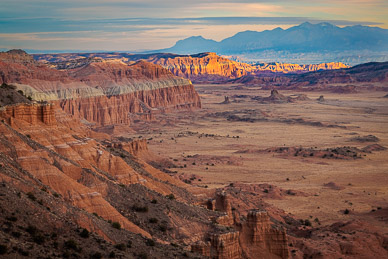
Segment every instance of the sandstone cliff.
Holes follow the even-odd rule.
[[[139,116],[144,119],[150,119],[153,113],[164,112],[175,109],[201,108],[200,98],[189,80],[175,76],[165,68],[144,61],[140,61],[130,65],[119,61],[103,61],[87,63],[77,68],[60,71],[38,63],[29,55],[22,51],[1,52],[0,59],[0,83],[12,84],[26,96],[38,101],[50,101],[57,105],[67,112],[96,125],[122,124],[129,124],[132,116]]]
[[[347,68],[348,66],[339,62],[334,62],[318,64],[309,64],[305,65],[282,63],[267,63],[249,64],[241,62],[237,62],[224,57],[218,56],[216,53],[210,52],[193,55],[179,55],[167,53],[145,54],[111,53],[67,54],[58,54],[36,55],[34,57],[41,62],[49,63],[54,67],[61,69],[65,69],[77,67],[81,64],[101,62],[101,59],[110,60],[114,60],[129,63],[140,60],[144,60],[162,66],[170,71],[175,75],[191,79],[194,82],[212,82],[216,83],[222,81],[226,81],[230,79],[234,79],[251,74],[280,73],[303,73],[313,71]],[[75,58],[79,62],[74,62]]]

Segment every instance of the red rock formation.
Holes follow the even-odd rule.
[[[246,222],[242,224],[241,236],[240,243],[242,247],[248,258],[262,257],[263,258],[272,258],[277,257],[284,258],[288,258],[288,250],[287,237],[285,229],[278,228],[271,224],[268,213],[264,211],[259,211],[253,210],[248,213]]]
[[[174,75],[185,77],[197,82],[211,82],[224,81],[228,79],[234,79],[251,74],[274,73],[303,73],[313,71],[347,68],[348,66],[340,62],[336,62],[317,64],[311,64],[305,65],[281,63],[262,63],[253,65],[234,61],[224,57],[218,56],[216,53],[209,52],[193,55],[179,55],[163,53],[138,55],[123,53],[106,54],[104,53],[76,54],[60,54],[34,55],[40,62],[59,62],[52,65],[61,69],[66,68],[77,67],[80,65],[74,64],[74,60],[78,59],[80,64],[85,64],[88,62],[101,62],[101,59],[110,60],[108,59],[118,60],[125,62],[131,62],[140,60],[144,60],[164,67],[171,71]]]
[[[142,61],[129,65],[121,62],[113,61],[106,62],[104,61],[89,63],[84,66],[69,70],[59,71],[40,64],[34,61],[31,56],[22,51],[12,51],[0,54],[0,83],[13,84],[26,95],[38,100],[55,101],[64,111],[98,125],[129,124],[132,114],[149,120],[154,112],[163,112],[175,109],[182,109],[199,108],[201,105],[199,97],[189,80],[177,77],[166,69],[154,64]]]
[[[145,91],[141,91],[125,94],[108,97],[104,96],[85,98],[72,99],[70,100],[66,99],[58,102],[59,106],[66,112],[75,116],[100,125],[123,124],[130,124],[131,118],[131,114],[136,115],[141,115],[146,118],[150,118],[153,113],[158,113],[168,111],[175,109],[182,109],[201,108],[200,98],[191,84],[186,86],[177,86]]]
[[[23,104],[19,105],[15,105],[3,107],[0,111],[0,117],[7,119],[11,126],[13,119],[17,119],[25,121],[32,124],[37,124],[37,122],[42,122],[47,125],[56,125],[56,120],[55,115],[54,106],[50,104]]]

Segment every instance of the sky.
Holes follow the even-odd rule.
[[[198,36],[219,41],[232,36],[238,32],[248,30],[261,31],[278,27],[285,29],[307,21],[312,23],[329,22],[338,26],[364,25],[388,28],[388,0],[329,0],[325,1],[317,0],[261,0],[257,1],[249,0],[238,1],[226,0],[117,0],[0,0],[0,49],[7,49],[18,48],[45,52],[50,50],[57,51],[136,51],[162,49],[173,46],[176,41],[192,36]]]

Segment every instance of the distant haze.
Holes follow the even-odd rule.
[[[177,42],[173,47],[156,51],[157,52],[168,52],[180,54],[193,54],[201,52],[215,52],[222,55],[235,56],[244,61],[257,61],[270,62],[277,61],[291,63],[312,63],[340,61],[353,65],[370,61],[388,61],[388,30],[380,28],[358,25],[341,28],[326,22],[317,24],[313,24],[306,22],[300,25],[289,28],[285,30],[278,28],[261,32],[251,31],[240,32],[219,42],[198,36],[193,36]]]

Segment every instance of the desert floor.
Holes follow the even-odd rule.
[[[169,160],[175,167],[168,170],[176,171],[176,175],[190,179],[193,185],[211,188],[224,186],[233,182],[272,184],[281,188],[301,191],[307,195],[288,196],[277,199],[268,199],[267,202],[299,218],[317,218],[324,225],[341,220],[360,219],[379,227],[384,233],[388,233],[388,150],[357,154],[362,158],[335,159],[318,156],[296,156],[292,154],[268,152],[264,151],[269,148],[286,147],[299,147],[317,150],[346,146],[362,148],[371,144],[378,144],[388,148],[388,98],[383,98],[384,92],[368,92],[349,94],[338,94],[326,92],[310,92],[278,91],[284,95],[306,94],[309,100],[286,103],[261,103],[250,98],[254,96],[268,97],[271,93],[258,88],[233,85],[195,85],[202,100],[202,109],[191,112],[180,111],[158,115],[155,121],[133,124],[136,135],[148,138],[149,148],[153,153]],[[373,135],[379,138],[379,142],[359,142],[352,138]],[[228,120],[231,115],[249,119],[246,121]],[[221,104],[224,100],[224,96],[230,96],[230,104]],[[318,103],[317,99],[321,94],[326,100]],[[349,210],[350,214],[344,214],[345,209]],[[332,182],[331,186],[323,185]],[[131,131],[130,136],[135,136]]]

